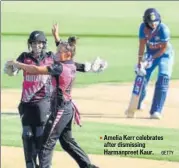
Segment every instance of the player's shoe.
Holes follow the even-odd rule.
[[[150,119],[161,119],[161,114],[158,112],[153,112],[155,113],[151,114]]]

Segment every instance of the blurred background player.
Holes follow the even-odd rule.
[[[162,22],[161,21],[161,17],[159,13],[156,9],[152,8],[150,8],[145,11],[143,18],[143,22],[140,26],[139,31],[139,40],[138,63],[138,68],[140,73],[140,69],[142,62],[143,58],[144,59],[148,62],[148,66],[146,68],[145,82],[139,102],[138,107],[138,109],[141,109],[142,101],[143,101],[145,96],[146,96],[146,87],[149,81],[151,75],[153,71],[157,66],[158,68],[158,74],[157,81],[156,81],[154,94],[150,111],[150,115],[152,119],[160,119],[162,111],[166,98],[169,86],[169,82],[172,72],[173,63],[174,55],[173,49],[171,43],[169,42],[170,38],[170,31],[168,27]],[[144,54],[146,48],[146,53],[144,57]]]
[[[51,113],[46,125],[45,126],[42,148],[40,154],[40,168],[51,168],[52,153],[56,144],[57,140],[59,139],[62,147],[78,164],[80,168],[98,168],[94,165],[92,165],[87,155],[77,144],[72,136],[72,121],[74,113],[73,114],[72,102],[71,91],[73,83],[75,79],[76,73],[76,66],[73,60],[73,55],[75,48],[67,43],[63,43],[62,47],[61,47],[59,52],[55,59],[54,64],[47,66],[43,66],[29,65],[25,64],[15,61],[8,61],[9,65],[12,65],[18,68],[20,68],[27,72],[31,74],[38,74],[51,75],[54,88],[54,90],[51,102]]]

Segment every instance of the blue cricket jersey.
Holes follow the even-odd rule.
[[[170,37],[170,31],[168,27],[163,23],[160,23],[156,29],[154,30],[148,29],[143,22],[140,26],[139,31],[139,39],[146,39],[147,42],[146,47],[146,52],[152,55],[153,55],[159,51],[161,49],[157,47],[157,44],[167,43],[167,48],[164,54],[170,54],[171,50],[172,50],[172,46],[170,42],[169,43]],[[151,45],[152,45],[152,48],[148,46]]]

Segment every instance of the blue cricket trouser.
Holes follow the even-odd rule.
[[[139,109],[140,109],[142,101],[143,101],[146,95],[146,88],[151,76],[152,72],[158,67],[158,75],[157,80],[155,85],[154,98],[153,96],[152,106],[150,112],[150,114],[153,114],[155,112],[161,112],[163,108],[164,103],[167,95],[169,84],[169,82],[172,72],[174,57],[174,53],[172,52],[169,54],[164,54],[154,60],[152,65],[150,68],[146,69],[145,83],[143,87],[141,96],[139,101],[138,108]]]

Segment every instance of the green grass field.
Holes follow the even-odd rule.
[[[68,38],[64,35],[78,34],[80,37],[77,50],[76,61],[83,62],[87,60],[89,61],[93,59],[97,56],[99,56],[107,60],[109,64],[109,68],[102,74],[78,74],[76,82],[77,85],[82,84],[80,85],[103,82],[126,82],[133,81],[134,77],[134,68],[137,59],[138,41],[137,37],[139,24],[142,20],[142,16],[145,9],[152,5],[147,2],[93,2],[87,1],[89,2],[2,2],[2,37],[1,68],[2,70],[5,60],[12,58],[16,58],[22,51],[26,51],[27,47],[26,43],[29,33],[35,29],[43,30],[48,35],[51,33],[51,27],[53,23],[58,22],[60,25],[60,32],[63,38]],[[179,51],[179,36],[177,26],[179,22],[175,14],[178,8],[179,2],[152,2],[156,8],[160,10],[164,22],[170,27],[173,37],[172,41],[177,55]],[[21,87],[22,77],[21,73],[18,77],[13,78],[6,76],[1,70],[2,78],[2,88],[17,88]],[[179,79],[179,58],[176,56],[172,79]],[[54,51],[55,51],[55,45],[52,37],[48,36],[48,49]],[[155,78],[156,74],[153,75],[152,80]],[[15,34],[19,34],[19,36],[15,36]]]
[[[60,32],[70,34],[84,34],[82,33],[91,34],[117,34],[136,35],[138,31],[138,27],[142,19],[143,13],[145,9],[152,6],[157,8],[161,12],[163,20],[170,26],[173,36],[179,36],[177,27],[178,19],[176,16],[178,9],[179,2],[138,2],[109,2],[91,2],[89,1],[85,2],[77,1],[75,2],[2,2],[2,33],[14,33],[12,32],[20,33],[28,33],[35,29],[41,29],[48,33],[52,32],[51,31],[51,24],[57,21],[60,25]]]
[[[77,126],[73,126],[73,133],[75,138],[80,145],[87,153],[92,154],[97,154],[104,155],[104,149],[113,150],[132,150],[143,149],[141,148],[131,148],[127,147],[115,148],[107,147],[109,148],[104,148],[104,143],[109,142],[118,143],[120,141],[104,140],[100,140],[100,136],[104,137],[104,135],[112,136],[119,135],[138,136],[145,135],[154,136],[158,135],[159,136],[163,136],[163,140],[134,141],[121,141],[125,143],[136,142],[145,143],[145,147],[144,150],[152,150],[154,154],[149,156],[145,155],[129,156],[126,157],[135,157],[152,159],[159,160],[164,160],[175,161],[179,162],[179,142],[178,144],[179,139],[178,130],[176,129],[166,129],[151,127],[153,128],[146,127],[126,126],[115,124],[98,123],[84,122],[81,128]],[[19,117],[15,116],[2,116],[1,119],[2,122],[1,127],[2,127],[1,132],[1,145],[10,146],[15,146],[22,147],[21,136],[21,126],[20,122]],[[170,150],[174,151],[174,155],[161,155],[162,150]],[[59,143],[55,150],[61,150]]]

